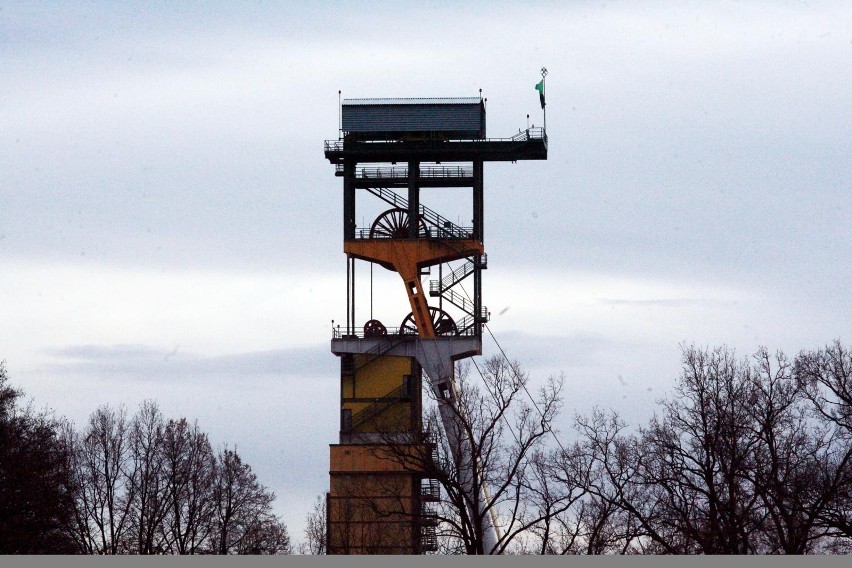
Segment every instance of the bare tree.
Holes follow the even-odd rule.
[[[163,472],[164,463],[162,448],[165,425],[163,415],[154,401],[144,401],[131,422],[129,433],[132,456],[135,464],[131,481],[135,498],[132,502],[132,522],[134,529],[135,543],[133,549],[137,554],[155,554],[163,551],[163,536],[161,528],[168,510],[167,490]]]
[[[312,510],[306,517],[306,526],[304,530],[304,541],[300,543],[299,550],[299,554],[316,555],[322,555],[326,554],[327,548],[326,540],[327,536],[327,503],[325,495],[321,495],[317,497]]]
[[[828,423],[815,421],[804,384],[793,376],[792,365],[781,352],[772,357],[762,348],[754,357],[753,378],[756,401],[752,409],[759,445],[753,456],[752,479],[765,511],[766,520],[761,528],[763,535],[762,551],[771,553],[802,554],[811,552],[827,533],[819,525],[831,503],[835,503],[849,481],[847,473],[852,455],[852,446]]]
[[[752,457],[760,442],[754,433],[753,409],[759,399],[747,364],[739,362],[731,351],[721,348],[710,351],[688,348],[684,352],[684,369],[673,398],[663,401],[663,417],[652,419],[650,426],[643,433],[642,444],[645,456],[641,463],[642,482],[655,486],[655,503],[666,509],[662,520],[677,530],[679,552],[713,554],[740,554],[755,552],[752,535],[762,520],[757,495],[749,478]]]
[[[232,553],[243,555],[269,555],[292,554],[291,540],[286,525],[277,517],[273,515],[268,515],[251,524],[246,531],[244,537],[232,548]]]
[[[565,483],[558,469],[554,467],[554,455],[559,452],[537,451],[533,454],[527,474],[528,478],[526,482],[528,495],[526,518],[535,520],[516,534],[515,540],[507,551],[518,554],[566,554],[575,553],[581,537],[581,523],[576,517],[578,513],[582,516],[584,509],[581,502],[585,494],[584,490],[576,484]]]
[[[132,479],[134,465],[128,441],[126,412],[124,408],[113,409],[107,406],[101,406],[91,415],[86,429],[79,438],[75,438],[74,459],[75,517],[77,521],[73,526],[75,537],[84,552],[103,554],[127,553],[129,549],[128,534],[131,524],[131,510],[135,495]]]
[[[236,452],[225,447],[217,458],[216,475],[213,490],[214,512],[211,539],[214,546],[213,551],[218,554],[240,553],[257,554],[275,554],[289,552],[289,537],[286,530],[272,512],[272,503],[276,496],[259,484],[249,465],[244,463]]]
[[[807,395],[822,418],[852,437],[852,349],[842,345],[837,339],[833,344],[813,352],[803,352],[795,359],[794,368],[796,378],[806,390]]]
[[[643,553],[650,546],[660,552],[673,552],[669,539],[657,522],[662,511],[655,506],[653,492],[640,481],[640,470],[643,454],[639,437],[627,432],[627,425],[613,412],[605,412],[595,409],[590,417],[578,416],[575,421],[580,438],[572,447],[552,453],[554,463],[553,476],[567,486],[581,492],[582,496],[577,505],[558,519],[569,539],[562,538],[557,550],[561,553],[608,554]]]
[[[86,431],[80,436],[69,426],[63,430],[68,447],[73,448],[67,461],[70,471],[68,486],[74,500],[67,529],[81,553],[134,554],[271,554],[290,553],[290,543],[286,525],[272,513],[273,494],[260,485],[251,469],[235,451],[226,448],[216,457],[206,435],[185,419],[165,421],[155,402],[145,401],[131,421],[127,421],[124,409],[99,408],[91,417]]]
[[[792,366],[782,353],[773,357],[763,348],[750,360],[737,360],[732,351],[722,348],[707,351],[688,346],[683,353],[683,371],[672,396],[660,402],[663,411],[633,435],[615,415],[597,412],[576,422],[582,439],[568,452],[562,452],[560,474],[566,483],[579,484],[586,492],[599,519],[606,520],[604,532],[581,531],[592,552],[612,550],[612,544],[621,543],[623,552],[731,554],[762,553],[805,553],[813,551],[830,533],[820,524],[829,517],[829,513],[848,491],[850,450],[848,440],[811,418],[804,380],[793,378]],[[837,423],[838,412],[822,411]],[[599,547],[593,543],[600,538],[611,544]],[[624,528],[613,532],[613,519]]]
[[[852,465],[850,455],[852,451],[852,350],[837,340],[825,348],[810,352],[801,352],[794,362],[794,376],[810,401],[819,420],[830,428],[831,436],[839,441],[839,448],[828,456],[828,471],[821,477],[830,479],[837,489],[834,497],[820,514],[820,524],[841,542],[836,542],[831,546],[838,546],[840,551],[849,551],[852,547]]]
[[[536,399],[526,402],[528,377],[518,363],[510,363],[498,356],[484,361],[481,368],[481,384],[473,379],[470,364],[458,364],[453,392],[454,403],[448,406],[454,415],[453,422],[459,430],[449,437],[438,425],[443,422],[438,413],[438,400],[426,413],[430,443],[415,448],[401,443],[391,427],[385,443],[375,450],[377,457],[397,461],[404,471],[417,471],[422,477],[438,480],[443,491],[437,512],[440,553],[501,554],[510,550],[513,543],[545,519],[570,506],[569,496],[547,493],[552,500],[544,507],[535,498],[545,490],[540,485],[542,478],[536,471],[537,452],[542,448],[561,406],[562,379],[551,378],[538,390]],[[492,525],[498,529],[498,540],[493,550],[486,550],[484,534]],[[405,514],[401,503],[394,514]],[[451,444],[452,439],[462,440],[462,446]],[[387,502],[392,496],[390,491],[382,498]]]
[[[198,429],[197,422],[190,425],[186,419],[167,421],[163,437],[164,474],[168,503],[168,510],[163,523],[167,551],[174,554],[196,554],[202,552],[205,542],[211,531],[214,503],[211,497],[216,473],[215,457],[206,435]]]
[[[566,468],[580,473],[572,480],[583,482],[587,490],[606,508],[617,507],[637,529],[625,535],[634,550],[641,552],[687,554],[739,554],[759,552],[759,539],[766,515],[759,487],[755,483],[755,457],[762,450],[761,429],[754,411],[761,394],[749,363],[737,360],[728,349],[702,350],[688,346],[683,352],[683,370],[672,397],[660,401],[663,410],[636,434],[623,433],[625,425],[615,416],[596,415],[591,420],[581,419],[577,423],[586,441],[581,444],[579,467],[568,462]]]

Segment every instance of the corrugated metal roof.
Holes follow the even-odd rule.
[[[439,133],[444,138],[472,139],[485,137],[485,110],[483,101],[475,97],[457,97],[455,98],[395,98],[349,99],[344,101],[341,109],[342,129],[350,135],[365,140],[378,140],[395,139],[401,134],[411,135],[416,133],[429,134]]]
[[[345,106],[376,105],[410,105],[417,104],[421,105],[438,104],[444,105],[461,104],[478,104],[483,100],[478,97],[450,97],[442,98],[438,97],[436,98],[366,98],[344,99],[342,103]]]

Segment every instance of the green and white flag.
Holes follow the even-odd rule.
[[[545,94],[544,77],[539,83],[535,85],[535,89],[539,92],[541,108],[544,109],[545,107]]]

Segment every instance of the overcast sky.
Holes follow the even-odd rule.
[[[504,137],[543,120],[534,86],[547,66],[548,161],[486,164],[486,250],[490,259],[482,290],[496,338],[538,381],[563,371],[566,378],[565,432],[573,414],[598,405],[619,410],[633,423],[646,420],[679,373],[680,344],[728,345],[745,357],[762,345],[792,354],[833,341],[852,342],[852,241],[852,2],[769,2],[433,2],[275,3],[1,2],[0,10],[0,352],[15,386],[80,426],[99,404],[126,405],[132,414],[143,399],[157,399],[167,416],[197,419],[216,445],[233,444],[278,498],[277,506],[297,540],[314,497],[328,489],[328,444],[338,441],[338,361],[329,351],[330,321],[345,319],[345,265],[341,237],[342,183],[323,156],[323,140],[338,137],[338,90],[353,97],[485,96],[489,136]],[[401,284],[376,277],[391,295],[405,296]],[[391,327],[405,315],[381,304]],[[424,204],[441,212],[441,194]]]

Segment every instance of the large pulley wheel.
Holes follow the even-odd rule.
[[[364,326],[364,334],[365,338],[370,338],[386,336],[387,334],[387,329],[381,321],[375,319],[371,319],[366,322]]]
[[[458,329],[452,317],[446,312],[439,308],[430,306],[429,309],[433,327],[437,336],[449,336],[458,335]],[[413,313],[409,313],[400,326],[400,334],[411,335],[418,335],[418,331],[416,323],[414,319]]]
[[[380,238],[403,239],[409,237],[409,232],[410,222],[408,210],[400,208],[393,208],[382,213],[374,222],[370,230],[370,238]],[[428,236],[428,229],[422,218],[419,218],[419,236]]]

